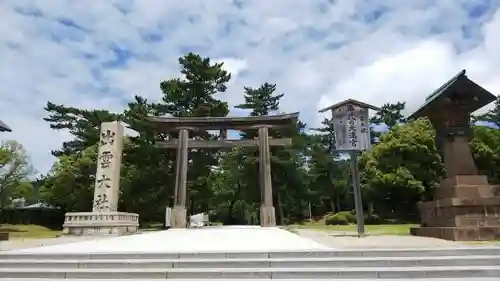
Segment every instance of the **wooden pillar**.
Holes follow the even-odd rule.
[[[227,140],[227,136],[228,132],[227,129],[224,129],[220,130],[220,139],[223,140]]]
[[[189,129],[184,128],[179,131],[178,141],[176,174],[174,206],[172,210],[172,228],[185,228],[187,224],[186,223],[186,219],[187,215],[186,210],[186,193],[188,162],[188,149]]]
[[[259,159],[259,179],[261,194],[260,222],[262,227],[271,227],[276,226],[275,210],[273,206],[272,184],[271,177],[271,163],[270,159],[269,138],[268,127],[261,127],[258,129]]]

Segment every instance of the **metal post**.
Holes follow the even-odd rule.
[[[355,205],[357,224],[358,237],[365,237],[365,233],[364,216],[363,209],[361,192],[360,185],[360,177],[358,163],[357,151],[350,151],[351,163],[351,170],[352,176],[353,190]]]

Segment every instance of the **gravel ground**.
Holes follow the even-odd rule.
[[[11,240],[7,241],[0,241],[0,251],[4,251],[18,249],[31,248],[50,245],[62,244],[76,242],[91,240],[98,239],[102,238],[91,237],[77,236],[64,236],[66,237],[50,238],[39,238],[41,239],[33,238],[19,239],[15,238]]]
[[[433,238],[410,236],[367,236],[364,238],[359,238],[351,233],[345,233],[330,231],[320,231],[305,229],[294,229],[293,232],[333,248],[349,249],[378,248],[418,248],[449,247],[465,247],[467,245],[456,242]]]

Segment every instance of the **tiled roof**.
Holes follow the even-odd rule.
[[[0,132],[6,132],[4,131],[10,132],[12,131],[11,128],[2,121],[0,119]]]
[[[419,109],[409,116],[409,119],[411,119],[422,116],[423,112],[436,101],[442,96],[451,93],[451,89],[456,85],[455,91],[462,89],[463,86],[468,90],[460,93],[474,95],[479,99],[473,104],[471,104],[471,110],[474,111],[496,100],[496,96],[491,93],[469,79],[466,75],[466,70],[464,69],[441,86],[426,98],[425,102]]]

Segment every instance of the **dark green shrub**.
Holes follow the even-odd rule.
[[[348,211],[343,211],[336,213],[343,216],[347,219],[348,223],[356,224],[357,223],[357,219],[354,213],[353,215],[352,212]]]
[[[373,214],[365,217],[365,224],[368,225],[379,225],[383,223],[383,219],[379,216],[375,214]]]
[[[370,215],[365,213],[364,216],[365,225],[378,225],[388,223],[383,218],[376,214],[372,214]],[[351,223],[357,223],[356,214],[355,210],[353,210],[349,212],[354,218],[354,222]]]
[[[325,224],[328,225],[348,225],[349,223],[347,219],[344,215],[340,214],[336,213],[338,214],[330,215],[326,216],[325,219]]]

